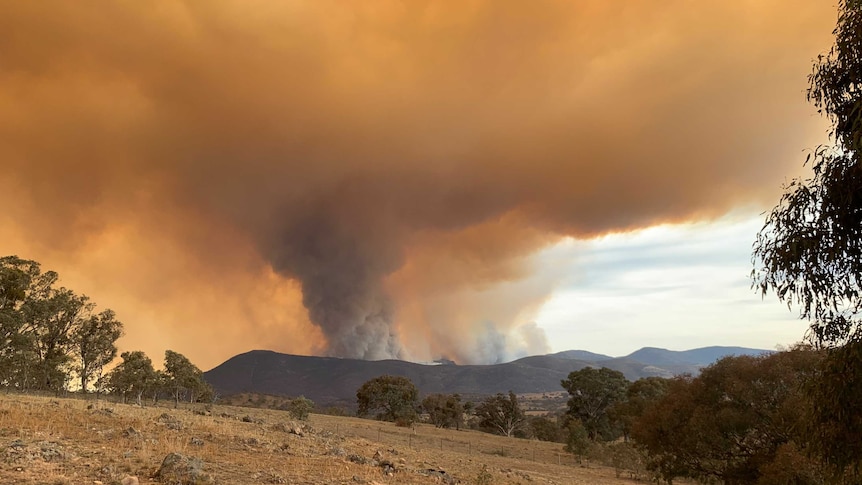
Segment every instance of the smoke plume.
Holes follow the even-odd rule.
[[[799,151],[821,128],[804,102],[803,89],[811,59],[828,46],[834,10],[811,1],[642,2],[568,1],[471,0],[466,2],[297,0],[281,2],[207,1],[81,3],[0,1],[0,251],[37,259],[60,272],[66,283],[116,310],[128,327],[124,346],[148,350],[171,347],[207,367],[250,347],[375,359],[396,357],[427,360],[444,355],[461,362],[488,362],[548,348],[532,315],[555,287],[554,269],[536,268],[532,255],[564,237],[584,238],[661,223],[716,217],[738,206],[772,200],[783,175],[798,164]]]

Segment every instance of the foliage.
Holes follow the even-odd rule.
[[[313,401],[302,396],[300,396],[290,401],[287,407],[287,411],[292,418],[300,420],[307,420],[315,405]]]
[[[821,364],[817,376],[808,389],[813,405],[808,408],[809,433],[812,438],[812,447],[824,463],[829,466],[835,476],[846,475],[854,476],[856,483],[862,481],[862,472],[859,468],[859,461],[862,456],[862,442],[859,438],[862,430],[862,409],[859,400],[862,395],[862,341],[857,341],[830,351]]]
[[[670,381],[666,395],[634,422],[633,437],[649,453],[649,467],[666,480],[683,477],[742,484],[759,482],[775,461],[782,446],[788,444],[798,447],[805,446],[804,409],[808,405],[802,386],[811,379],[821,357],[819,353],[805,347],[761,357],[744,356],[724,358],[704,369],[698,378],[680,377]]]
[[[475,478],[472,483],[475,485],[493,485],[493,477],[487,468],[487,465],[483,464],[481,469]]]
[[[628,441],[633,423],[649,408],[657,402],[666,394],[669,383],[668,379],[657,377],[646,377],[638,380],[628,386],[624,399],[615,403],[608,411],[609,417],[613,422],[618,423],[623,434],[624,439]]]
[[[458,394],[430,394],[423,399],[422,404],[423,411],[429,415],[430,422],[438,428],[453,428],[460,429],[465,411]]]
[[[499,393],[494,396],[490,396],[477,405],[475,409],[475,414],[479,420],[480,427],[498,434],[509,437],[513,436],[515,432],[525,423],[526,415],[520,406],[516,395],[511,390],[507,395]]]
[[[95,307],[86,296],[80,296],[65,288],[56,289],[50,286],[37,298],[29,298],[22,306],[26,329],[36,358],[33,369],[35,388],[58,391],[64,389],[69,379],[68,364],[72,361],[73,343],[73,334],[86,320]]]
[[[608,443],[592,443],[588,455],[591,460],[613,468],[617,478],[621,478],[626,474],[630,479],[656,481],[653,475],[648,472],[647,467],[647,462],[648,458],[643,449],[630,442],[617,441]]]
[[[115,343],[123,334],[123,327],[121,322],[117,321],[115,313],[111,310],[105,310],[97,315],[93,315],[83,321],[81,325],[75,329],[72,335],[72,341],[78,362],[76,369],[81,381],[82,392],[86,393],[88,382],[93,379],[97,379],[101,376],[102,370],[106,365],[113,361],[117,354],[117,349]]]
[[[824,483],[823,474],[820,466],[810,458],[808,453],[801,449],[792,441],[779,446],[772,461],[762,466],[760,470],[761,474],[757,482],[758,485],[819,485]],[[857,479],[852,483],[858,483]]]
[[[116,356],[114,344],[121,334],[122,326],[108,309],[94,316],[95,305],[86,296],[78,295],[66,288],[55,288],[59,276],[54,272],[42,272],[39,263],[14,256],[0,257],[0,384],[19,389],[33,389],[59,391],[66,388],[73,371],[78,373],[84,390],[91,379],[99,377],[102,368]],[[109,332],[92,331],[94,327],[110,327]]]
[[[758,236],[754,248],[755,269],[752,274],[754,284],[764,295],[771,290],[783,301],[800,305],[802,318],[809,319],[816,342],[839,345],[857,336],[862,299],[859,286],[862,281],[862,166],[859,159],[862,130],[862,47],[862,3],[856,0],[842,0],[839,4],[839,22],[835,30],[836,44],[827,55],[819,57],[809,78],[808,99],[834,123],[830,136],[835,145],[818,147],[805,161],[812,165],[813,176],[805,180],[794,180],[786,187],[778,205],[772,210]]]
[[[814,437],[821,441],[815,447],[837,475],[851,469],[858,470],[862,464],[862,446],[855,446],[859,439],[842,442],[833,441],[838,438],[862,435],[862,389],[857,378],[862,372],[862,355],[855,348],[862,339],[860,314],[862,307],[862,167],[860,152],[862,145],[862,3],[858,0],[838,0],[838,23],[834,29],[835,43],[827,54],[819,56],[809,77],[808,99],[831,122],[830,139],[832,145],[819,147],[805,159],[812,169],[812,176],[804,180],[794,180],[787,186],[778,204],[768,215],[754,245],[753,285],[763,294],[773,291],[789,306],[799,305],[801,318],[810,320],[810,336],[815,344],[832,348],[850,343],[850,348],[835,350],[829,357],[819,383],[812,389],[817,411],[813,417],[820,427]],[[844,383],[841,372],[846,372],[854,378]]]
[[[138,405],[143,405],[142,400],[143,394],[154,387],[157,381],[157,374],[153,367],[151,359],[141,351],[128,351],[121,354],[122,362],[115,367],[109,375],[109,386],[112,392],[121,394],[125,400],[126,395],[134,395]]]
[[[565,442],[567,438],[567,430],[562,428],[558,418],[553,416],[533,416],[528,418],[528,423],[531,431],[532,437],[542,441],[555,442]]]
[[[189,402],[195,402],[200,395],[212,391],[208,384],[204,381],[202,371],[196,366],[185,356],[174,351],[168,350],[165,353],[164,369],[165,386],[170,389],[175,401],[175,408],[178,404],[181,396],[188,395]]]
[[[5,384],[11,384],[11,377],[14,372],[15,362],[28,343],[22,332],[24,320],[20,310],[31,291],[33,280],[40,276],[40,268],[38,263],[21,259],[15,256],[0,257],[0,371]]]
[[[587,367],[578,371],[571,372],[567,378],[561,382],[563,388],[567,390],[571,396],[568,402],[568,414],[571,418],[579,420],[587,431],[590,439],[595,441],[600,437],[608,440],[615,438],[608,412],[613,405],[622,400],[625,395],[628,383],[624,376],[621,372],[605,368],[598,369]]]
[[[363,384],[357,392],[358,415],[363,417],[375,412],[377,419],[407,424],[414,422],[417,414],[416,409],[418,402],[418,391],[414,384],[407,378],[402,376],[383,375],[372,379]]]
[[[590,439],[588,431],[578,419],[569,419],[567,427],[568,434],[565,448],[567,452],[572,453],[582,458],[589,452],[593,444],[592,440]]]

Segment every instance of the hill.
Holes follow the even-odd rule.
[[[556,354],[526,357],[512,362],[492,365],[426,365],[394,360],[370,361],[324,357],[298,356],[262,350],[256,350],[235,356],[203,375],[221,394],[250,393],[296,396],[303,395],[322,405],[354,406],[356,389],[366,381],[383,374],[404,376],[412,380],[423,394],[442,392],[457,393],[467,396],[479,396],[511,391],[519,394],[561,391],[560,383],[569,373],[588,366],[609,368],[620,371],[630,380],[651,376],[668,377],[684,373],[696,373],[710,357],[732,354],[758,354],[766,351],[733,347],[710,347],[682,352],[651,348],[642,349],[625,357],[615,358],[582,351],[569,351]],[[585,357],[580,359],[567,356]]]
[[[595,353],[583,350],[567,350],[548,355],[556,357],[567,359],[586,360],[584,361],[596,362],[613,359],[613,357],[607,355]]]
[[[665,349],[650,347],[646,347],[632,353],[626,358],[658,366],[690,365],[703,366],[708,365],[723,357],[733,355],[758,355],[772,352],[767,350],[738,347],[730,347],[713,346],[683,351],[673,351]]]
[[[563,452],[563,444],[498,436],[471,430],[436,429],[433,425],[420,423],[411,428],[398,427],[391,423],[312,414],[308,422],[294,422],[286,412],[215,405],[209,407],[181,404],[180,408],[153,406],[142,407],[103,400],[89,400],[2,393],[0,397],[0,426],[4,442],[0,459],[0,484],[216,483],[221,485],[299,483],[311,485],[368,484],[438,485],[442,483],[488,483],[511,485],[526,483],[587,483],[599,485],[626,485],[632,480],[617,477],[621,472],[597,462],[578,466],[575,456]],[[166,457],[174,457],[173,463],[189,463],[188,469],[174,468],[175,475],[156,471],[168,469]],[[631,468],[626,474],[638,473],[641,468]]]

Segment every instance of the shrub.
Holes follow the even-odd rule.
[[[310,413],[314,408],[314,402],[302,396],[297,397],[289,402],[287,410],[291,417],[298,420],[307,420]]]

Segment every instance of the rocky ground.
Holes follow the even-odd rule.
[[[424,426],[398,432],[413,433],[404,446],[385,442],[387,430],[376,429],[377,440],[357,436],[351,429],[391,425],[348,418],[312,415],[310,422],[292,422],[286,413],[224,406],[179,408],[138,406],[101,401],[48,398],[10,394],[0,396],[0,483],[126,485],[149,483],[178,484],[442,484],[619,484],[636,482],[615,476],[614,470],[594,465],[560,465],[472,450],[437,450],[419,447],[422,438],[435,439],[440,430]],[[476,433],[489,449],[505,447],[487,440],[507,440]],[[559,445],[523,441],[523,446],[545,446],[556,449]]]

